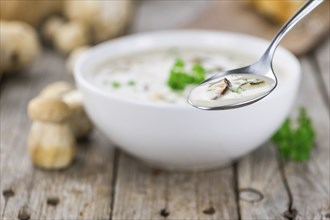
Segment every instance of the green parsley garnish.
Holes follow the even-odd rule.
[[[135,84],[137,83],[133,80],[129,80],[131,81],[128,81],[128,85],[131,86],[137,85]]]
[[[205,79],[205,75],[206,71],[203,66],[199,63],[195,63],[197,64],[194,64],[192,68],[192,72],[191,75],[192,75],[194,79],[194,83],[198,84],[204,81]]]
[[[112,83],[112,87],[115,89],[119,88],[121,85],[118,81],[113,81]]]
[[[292,128],[290,119],[287,119],[279,130],[275,134],[272,138],[273,141],[278,147],[281,158],[290,159],[298,161],[302,161],[306,160],[310,157],[310,153],[315,141],[315,132],[312,125],[312,121],[310,117],[304,108],[301,108],[299,116],[297,120],[297,128]]]
[[[185,69],[185,64],[183,60],[181,59],[177,59],[174,64],[170,71],[170,74],[167,83],[171,89],[180,91],[184,90],[187,85],[192,84],[198,84],[204,81],[206,72],[202,65],[198,63],[194,64],[191,70],[191,73],[187,73]]]
[[[230,91],[234,93],[240,94],[244,89],[240,87],[235,88],[237,89],[231,89]]]

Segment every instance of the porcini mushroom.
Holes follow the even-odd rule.
[[[86,113],[83,106],[83,101],[82,94],[77,90],[73,90],[73,91],[66,93],[63,97],[63,101],[68,105],[72,112],[72,117],[71,115],[70,122],[71,128],[74,134],[77,139],[80,139],[87,136],[92,130],[93,126]]]
[[[64,1],[64,13],[68,19],[72,21],[76,21],[81,23],[90,30],[91,35],[91,39],[93,43],[99,43],[119,35],[123,33],[125,28],[128,24],[132,13],[132,0],[108,1],[104,1],[86,0],[82,1],[68,0]]]
[[[1,20],[0,23],[1,28],[0,35],[0,73],[9,73],[13,72],[18,71],[28,66],[34,62],[38,56],[40,51],[40,48],[36,32],[31,26],[23,22],[15,21],[7,21]]]
[[[60,51],[65,54],[69,53],[76,48],[85,45],[89,43],[89,39],[88,30],[82,23],[74,21],[70,21],[60,26],[56,32],[53,37],[53,43],[56,48]]]
[[[72,85],[64,81],[58,81],[56,82],[48,85],[40,92],[40,96],[47,97],[55,97],[62,98],[64,94],[69,92],[73,90],[74,89]]]
[[[60,99],[47,97],[38,97],[32,100],[31,100],[28,106],[28,115],[33,121],[30,131],[28,141],[28,148],[31,160],[32,160],[33,164],[46,169],[60,169],[69,166],[75,157],[76,145],[74,136],[70,124],[70,119],[72,112],[68,105]]]
[[[51,17],[44,22],[46,23],[43,24],[41,32],[44,39],[48,42],[53,43],[56,32],[60,31],[61,27],[65,24],[65,20],[61,17],[55,16],[53,17]]]
[[[47,86],[42,90],[39,96],[41,97],[58,98],[65,102],[71,110],[71,116],[69,120],[71,129],[72,129],[74,135],[77,139],[81,139],[87,136],[93,130],[93,126],[86,113],[83,106],[83,98],[80,92],[76,90],[74,90],[72,86],[68,83],[64,81],[58,81]]]

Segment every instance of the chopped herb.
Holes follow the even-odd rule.
[[[131,81],[128,81],[128,85],[131,86],[137,85],[135,84],[137,83],[133,80],[129,80]]]
[[[290,159],[298,161],[302,161],[306,160],[310,157],[310,153],[315,141],[315,132],[312,125],[312,121],[310,117],[304,108],[301,108],[299,116],[297,120],[297,128],[292,128],[290,119],[287,119],[279,130],[275,134],[272,138],[273,141],[278,147],[281,158]]]
[[[116,89],[120,87],[122,85],[117,81],[113,81],[112,83],[112,87]]]
[[[192,68],[192,72],[191,76],[192,75],[194,79],[194,83],[198,84],[204,81],[205,77],[206,70],[204,68],[199,62],[198,64],[194,64]]]
[[[167,82],[170,88],[180,91],[184,90],[187,85],[192,84],[198,84],[202,82],[205,78],[205,70],[202,66],[201,64],[197,64],[193,65],[191,72],[192,73],[187,73],[185,70],[185,64],[183,60],[181,59],[177,59],[174,64],[170,71],[170,74]]]
[[[235,93],[239,94],[243,91],[245,90],[241,87],[238,87],[234,89],[229,90],[233,93]]]

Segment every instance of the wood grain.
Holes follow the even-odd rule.
[[[1,133],[1,175],[0,182],[2,193],[6,190],[10,189],[14,192],[13,196],[7,199],[1,193],[1,216],[7,219],[17,218],[18,212],[20,208],[28,204],[34,176],[34,171],[31,166],[27,153],[26,144],[30,123],[26,113],[26,107],[29,100],[37,94],[43,86],[52,81],[65,78],[65,75],[62,68],[58,65],[64,62],[63,58],[48,53],[44,53],[41,60],[34,65],[29,71],[23,72],[13,76],[3,78],[1,82]],[[30,211],[34,211],[33,207]]]
[[[53,172],[39,170],[35,170],[33,185],[31,189],[31,194],[29,206],[34,207],[35,212],[31,215],[32,219],[50,218],[55,219],[105,219],[109,218],[111,210],[111,188],[113,157],[113,149],[109,144],[108,140],[97,132],[91,139],[84,143],[79,144],[78,154],[75,163],[69,169],[61,171]],[[58,204],[53,204],[52,199],[57,199]]]
[[[288,195],[281,177],[281,172],[279,168],[279,164],[277,158],[277,152],[275,147],[269,143],[268,143],[242,159],[238,164],[238,179],[240,195],[240,210],[242,219],[285,219],[283,214],[288,208],[289,200]]]
[[[297,115],[298,110],[301,106],[305,107],[312,118],[317,137],[315,146],[312,152],[311,158],[307,161],[303,163],[291,162],[286,162],[284,169],[289,186],[293,196],[293,208],[298,211],[298,217],[301,219],[325,219],[325,215],[330,213],[330,142],[329,113],[323,100],[316,79],[319,75],[315,73],[312,64],[314,64],[305,58],[302,61],[303,76],[300,90],[294,113],[293,115]]]
[[[16,219],[20,210],[25,210],[25,214],[35,219],[104,219],[110,216],[112,167],[112,149],[108,141],[98,133],[94,134],[89,142],[80,143],[77,158],[73,166],[66,170],[51,172],[33,168],[29,160],[26,147],[27,135],[31,123],[26,114],[26,107],[29,100],[36,95],[46,84],[62,79],[72,81],[64,68],[64,58],[53,52],[46,51],[42,55],[41,59],[28,71],[21,74],[4,80],[1,86],[1,180],[1,215],[3,219]],[[7,193],[9,189],[13,192],[10,198]]]
[[[142,163],[122,153],[119,162],[119,167],[116,185],[114,205],[114,210],[112,219],[160,219],[164,218],[169,219],[235,219],[238,217],[234,190],[234,179],[232,167],[230,167],[215,171],[195,173],[181,173],[161,171],[150,168]]]

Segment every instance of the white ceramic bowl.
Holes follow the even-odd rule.
[[[190,106],[181,106],[173,104],[157,104],[123,100],[95,86],[89,81],[87,76],[95,71],[96,67],[106,60],[134,52],[172,47],[187,48],[207,48],[238,51],[259,57],[268,46],[268,42],[255,37],[233,33],[192,30],[178,30],[138,34],[106,42],[91,49],[80,59],[75,67],[75,77],[78,87],[82,91],[86,110],[91,119],[99,129],[121,149],[149,163],[161,168],[188,170],[212,168],[223,165],[249,152],[266,142],[281,124],[288,114],[296,96],[300,79],[300,65],[297,59],[289,52],[282,48],[278,48],[274,62],[275,73],[278,66],[284,76],[273,93],[264,99],[252,105],[238,109],[221,111],[205,111],[196,109]]]

